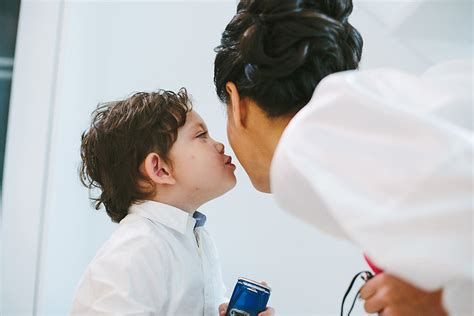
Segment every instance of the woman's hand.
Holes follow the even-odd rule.
[[[385,273],[381,273],[370,280],[361,288],[360,294],[361,298],[365,300],[365,310],[369,313],[379,313],[380,316],[393,316],[416,315],[444,316],[448,315],[441,304],[441,290],[431,292],[422,290],[394,276]]]

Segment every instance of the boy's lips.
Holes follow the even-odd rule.
[[[231,167],[235,169],[237,167],[233,164],[232,163],[232,159],[229,155],[225,163],[225,166]]]

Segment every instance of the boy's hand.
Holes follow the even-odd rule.
[[[228,305],[228,303],[224,303],[220,305],[219,308],[219,316],[225,316],[225,313],[227,309]]]
[[[259,314],[259,316],[273,316],[275,315],[275,311],[272,307],[268,307],[265,311]],[[225,313],[227,309],[228,305],[228,303],[224,303],[219,306],[219,316],[225,316]]]
[[[361,288],[360,295],[365,301],[364,309],[369,313],[379,313],[380,316],[394,316],[415,315],[446,316],[447,314],[443,308],[441,302],[441,290],[430,292],[419,289],[400,279],[386,273],[381,273],[370,280]]]
[[[275,314],[275,310],[271,307],[267,307],[267,308],[264,312],[260,313],[259,312],[259,316],[274,316]],[[224,303],[219,306],[219,316],[225,316],[225,312],[227,311],[228,303]],[[268,286],[268,284],[264,281],[261,282],[261,284],[265,286]]]

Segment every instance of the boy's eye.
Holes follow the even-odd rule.
[[[200,138],[206,137],[208,133],[208,131],[205,131],[199,134],[198,135],[197,137]]]

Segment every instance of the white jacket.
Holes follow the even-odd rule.
[[[450,315],[473,315],[473,147],[472,60],[450,62],[434,67],[420,77],[388,69],[343,72],[326,77],[318,86],[311,100],[292,120],[284,132],[274,155],[271,168],[271,189],[278,203],[285,209],[329,234],[350,240],[360,246],[379,267],[424,289],[443,288],[443,302]]]

